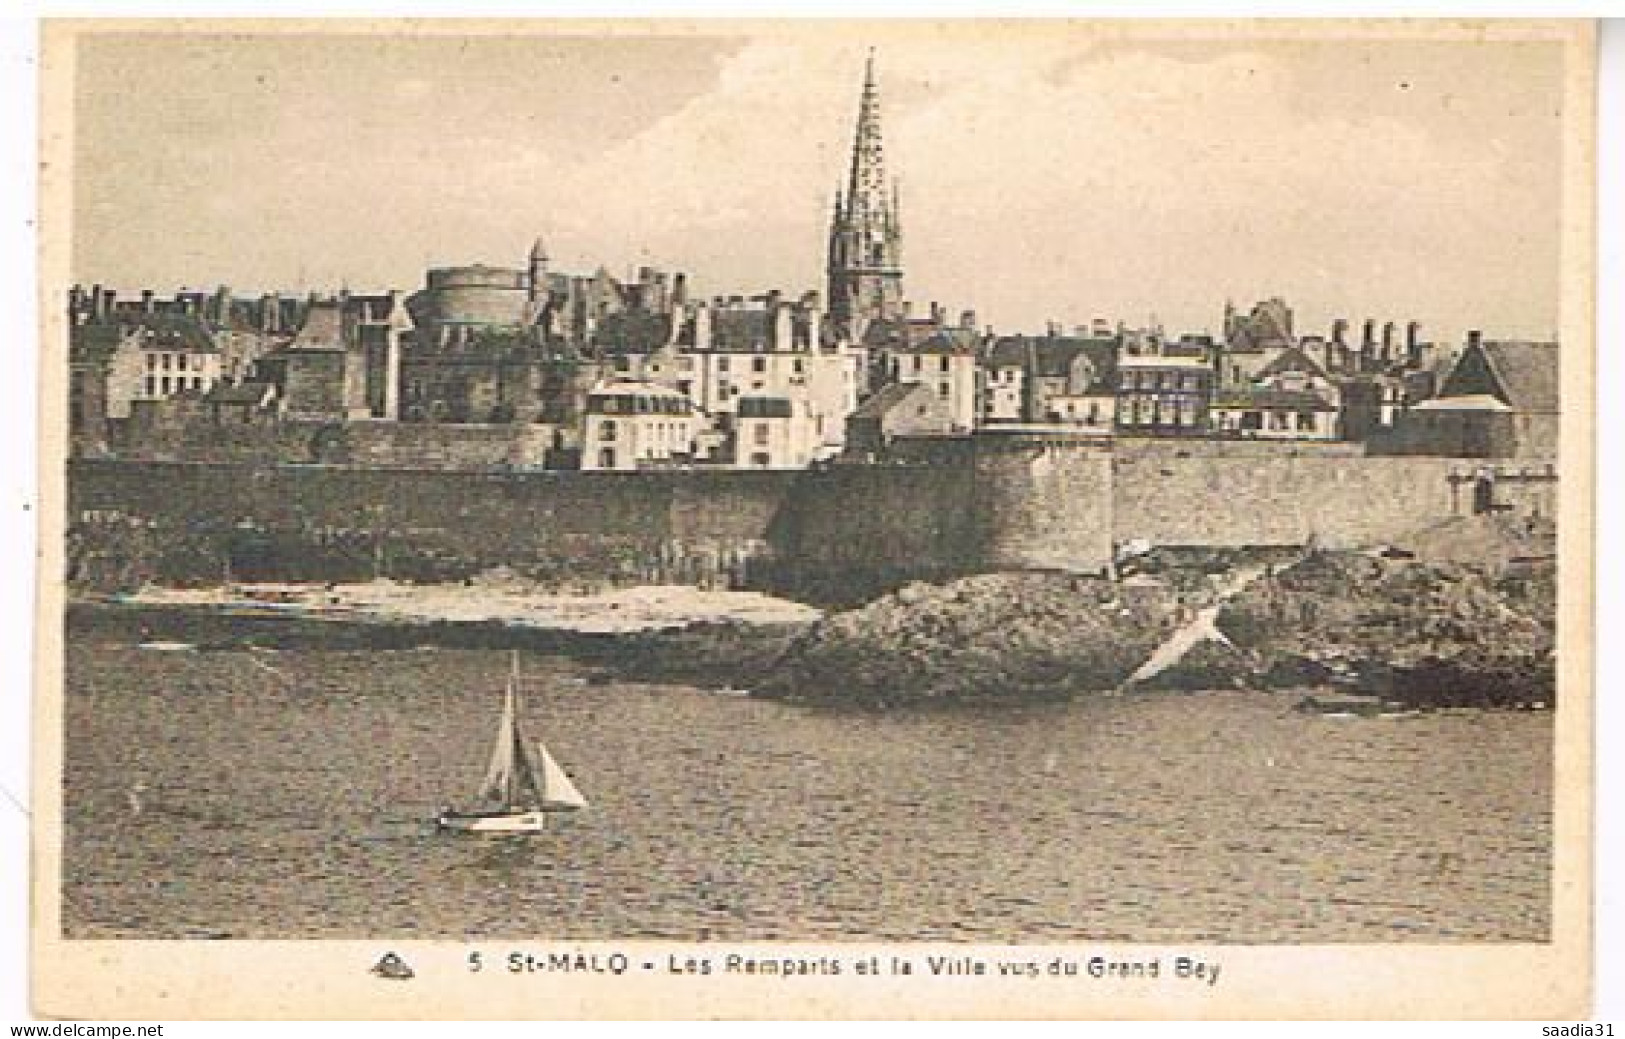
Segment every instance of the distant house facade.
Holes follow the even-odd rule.
[[[963,432],[949,401],[942,394],[926,383],[904,382],[888,386],[864,401],[847,421],[846,452],[849,457],[875,459],[884,457],[895,440],[908,437],[948,436]]]
[[[611,380],[594,387],[587,399],[580,467],[585,470],[631,471],[685,464],[693,459],[697,426],[693,405],[687,396],[657,384],[630,380]]]
[[[921,385],[929,388],[945,406],[955,432],[970,432],[978,423],[980,368],[978,357],[979,338],[972,329],[962,328],[941,328],[917,342],[888,351],[886,377],[888,382]]]
[[[1200,358],[1144,354],[1119,357],[1116,403],[1116,429],[1128,434],[1175,436],[1203,434],[1209,429],[1209,406],[1213,396],[1214,373],[1210,363]]]
[[[1112,430],[1116,408],[1117,339],[1106,337],[1063,336],[1052,332],[1044,336],[1011,336],[995,339],[987,351],[982,388],[982,422],[988,425],[1016,423],[1060,424],[1104,432]]]
[[[1273,359],[1257,371],[1250,384],[1221,387],[1216,393],[1210,408],[1212,430],[1217,434],[1250,439],[1297,439],[1330,440],[1339,437],[1340,391],[1320,363],[1303,349],[1293,346],[1278,351]]]
[[[1383,453],[1432,454],[1465,457],[1538,459],[1556,458],[1560,422],[1559,403],[1559,346],[1554,342],[1484,340],[1476,333],[1470,333],[1467,345],[1443,379],[1437,396],[1405,411],[1391,436],[1378,445]]]
[[[786,397],[752,395],[739,398],[735,410],[734,465],[739,468],[764,469],[796,469],[808,467],[819,455],[823,445],[820,430],[816,428],[804,402]]]

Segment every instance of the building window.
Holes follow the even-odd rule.
[[[795,374],[803,374],[805,370],[805,364],[803,358],[794,358],[792,364],[792,369]]]
[[[942,399],[948,399],[951,393],[951,386],[947,383],[943,383],[939,385],[939,394]]]
[[[146,361],[146,366],[149,371],[155,371],[158,363],[158,357],[154,354],[149,353],[145,355]]]
[[[613,420],[603,420],[600,425],[600,439],[607,441],[615,440],[617,436],[617,423]]]
[[[717,371],[724,373],[730,371],[730,359],[726,356],[722,356],[717,359]]]
[[[185,354],[178,354],[176,362],[177,370],[184,372],[188,369],[189,356]]]
[[[939,368],[941,372],[948,373],[951,369],[951,357],[944,355],[939,358]]]
[[[145,395],[149,397],[157,396],[157,379],[150,375],[145,378]]]
[[[752,454],[751,461],[753,466],[762,467],[768,467],[771,461],[769,453],[764,452],[757,452]]]
[[[751,367],[752,371],[756,373],[765,373],[767,369],[767,362],[765,357],[756,357],[752,358]]]
[[[161,356],[161,366],[163,370],[167,371],[171,369],[172,363],[172,355],[168,353],[163,353]]]
[[[616,465],[616,454],[614,448],[602,448],[599,453],[599,467],[605,469],[613,469]]]
[[[161,390],[162,394],[167,395],[171,393],[172,387],[171,377],[165,375],[161,380]]]
[[[759,446],[765,446],[769,443],[770,431],[768,424],[764,422],[755,423],[754,430],[754,443]]]

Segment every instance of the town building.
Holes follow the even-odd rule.
[[[1119,433],[1166,436],[1186,436],[1207,433],[1209,426],[1209,405],[1214,391],[1214,371],[1210,361],[1199,358],[1153,354],[1123,355],[1118,358],[1118,384],[1116,404],[1116,428]]]
[[[885,387],[860,404],[847,421],[846,457],[856,460],[880,460],[888,455],[895,441],[901,438],[936,437],[952,436],[961,433],[962,429],[948,401],[926,384],[917,382],[900,382]]]
[[[984,360],[981,421],[985,425],[1020,423],[1062,424],[1105,433],[1112,431],[1115,414],[1118,337],[1064,336],[1052,327],[1045,336],[1007,336],[993,339]]]
[[[580,464],[583,470],[632,471],[688,464],[693,461],[698,423],[692,401],[685,395],[664,386],[640,380],[613,379],[593,387],[587,397],[584,420],[584,433]]]
[[[1249,384],[1225,386],[1217,390],[1210,406],[1211,425],[1215,434],[1246,438],[1335,440],[1339,435],[1341,391],[1319,362],[1297,345],[1276,352],[1274,358],[1256,373]]]
[[[978,423],[982,373],[979,362],[980,335],[972,328],[939,327],[925,338],[885,351],[886,383],[923,384],[946,406],[954,431],[970,432]]]
[[[1445,375],[1437,395],[1404,411],[1391,434],[1375,442],[1372,449],[1381,453],[1446,455],[1456,457],[1533,459],[1551,459],[1557,455],[1559,425],[1559,346],[1554,342],[1484,340],[1477,331],[1469,332],[1465,348]]]
[[[748,395],[738,399],[736,406],[735,436],[732,451],[734,466],[742,468],[798,469],[807,467],[821,456],[824,445],[808,411],[806,401],[779,396]]]
[[[119,316],[106,323],[80,325],[70,328],[70,363],[76,376],[70,386],[70,409],[79,422],[90,423],[128,418],[135,402],[164,400],[188,391],[205,392],[220,379],[221,355],[206,325],[196,317],[154,312]]]

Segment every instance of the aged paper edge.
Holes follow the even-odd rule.
[[[746,20],[140,20],[46,22],[41,47],[41,216],[40,539],[33,743],[32,999],[34,1012],[43,1017],[195,1019],[840,1018],[1005,1019],[1104,1017],[1119,1019],[1555,1019],[1587,1016],[1592,988],[1594,419],[1596,43],[1593,23],[1582,21],[1474,20],[1108,21],[807,22]],[[467,950],[618,952],[663,963],[668,954],[721,950],[782,955],[1005,955],[1012,947],[944,945],[458,941],[70,941],[61,937],[63,646],[66,374],[62,307],[69,276],[75,40],[93,32],[492,34],[851,34],[859,25],[865,38],[883,40],[889,34],[1083,31],[1109,38],[1552,40],[1565,46],[1561,315],[1562,363],[1559,679],[1563,692],[1556,715],[1553,940],[1543,944],[1216,946],[1085,944],[1020,947],[1023,957],[1194,955],[1224,963],[1226,982],[1210,991],[1099,980],[1065,991],[1020,980],[957,978],[684,978],[673,975],[540,975],[498,978],[466,971]],[[384,982],[368,973],[380,954],[393,950],[407,959],[418,974],[411,983]]]

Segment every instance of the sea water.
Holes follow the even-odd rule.
[[[1300,693],[1136,694],[1033,707],[876,714],[818,710],[688,688],[593,682],[576,663],[528,655],[524,722],[570,772],[592,805],[538,837],[502,838],[441,835],[429,823],[437,810],[476,789],[495,732],[509,655],[493,650],[155,652],[130,645],[71,643],[68,652],[63,926],[68,937],[462,937],[1059,942],[1078,940],[1246,942],[1540,941],[1549,937],[1553,731],[1549,713],[1473,712],[1394,718],[1329,718],[1292,710]]]

